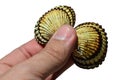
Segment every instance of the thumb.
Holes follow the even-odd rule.
[[[22,63],[23,64],[18,65],[19,67],[19,71],[23,73],[28,74],[24,77],[28,77],[26,76],[29,75],[33,75],[38,77],[42,79],[44,79],[49,76],[49,75],[54,73],[58,70],[63,67],[68,60],[74,47],[76,40],[77,37],[76,36],[75,30],[70,26],[69,25],[65,25],[63,26],[55,33],[47,44],[45,48],[37,54],[31,58]]]

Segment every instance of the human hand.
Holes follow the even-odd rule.
[[[46,45],[45,47],[42,46],[38,44],[35,40],[35,39],[32,40],[27,43],[16,49],[6,56],[0,60],[0,80],[54,80],[63,72],[73,64],[72,60],[70,57],[75,45],[76,39],[77,39],[75,30],[70,26],[68,25],[64,25],[54,34],[50,40]]]

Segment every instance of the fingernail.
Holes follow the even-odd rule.
[[[54,39],[61,40],[69,40],[72,36],[74,30],[71,26],[67,25],[63,25],[53,36]]]

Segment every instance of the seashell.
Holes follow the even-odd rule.
[[[76,27],[75,28],[75,29],[77,33],[78,39],[77,44],[77,48],[73,51],[72,56],[75,64],[80,67],[85,69],[89,69],[97,67],[103,62],[106,56],[107,49],[107,45],[108,43],[106,33],[102,26],[97,23],[91,22],[86,22],[81,24]],[[35,26],[35,31],[34,29],[35,37],[36,41],[40,44],[45,45],[49,40],[52,36],[57,30],[59,28],[63,25],[66,24],[70,24],[68,25],[74,26],[75,22],[75,13],[73,9],[71,7],[67,6],[58,6],[52,9],[47,12],[40,18]]]
[[[101,65],[103,60],[104,61],[106,55],[107,49],[107,37],[105,32],[101,25],[98,24],[93,22],[85,22],[87,23],[83,23],[79,25],[75,28],[77,33],[78,39],[77,44],[78,44],[76,49],[75,50],[72,55],[74,61],[76,65],[82,68],[89,69],[94,68],[99,66],[100,63]]]
[[[75,22],[75,14],[74,10],[70,7],[66,6],[57,6],[59,7],[54,7],[56,8],[52,9],[44,14],[39,20],[37,23],[35,27],[34,34],[35,32],[35,37],[38,43],[41,44],[45,45],[49,40],[53,34],[57,31],[58,28],[65,24],[70,24],[68,25],[74,26]]]

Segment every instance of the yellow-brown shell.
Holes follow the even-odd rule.
[[[74,10],[70,7],[66,6],[57,6],[59,7],[54,7],[56,8],[52,9],[46,13],[40,18],[35,27],[35,32],[34,30],[35,36],[35,37],[38,43],[42,44],[46,44],[54,33],[56,32],[58,28],[65,24],[70,24],[68,25],[74,26],[75,22],[75,14]]]
[[[79,67],[83,68],[88,69],[96,67],[100,66],[98,65],[101,64],[104,59],[106,55],[107,47],[107,42],[108,44],[106,34],[104,30],[101,25],[98,24],[93,22],[87,22],[79,25],[75,28],[77,33],[78,39],[77,43],[78,45],[76,50],[75,48],[75,51],[73,53],[73,57],[74,61]]]
[[[101,25],[98,24],[93,22],[87,22],[79,25],[75,28],[77,33],[78,38],[77,43],[77,48],[73,52],[72,56],[75,63],[77,65],[82,68],[86,69],[90,69],[96,67],[98,67],[101,63],[102,65],[102,61],[104,61],[106,55],[107,47],[107,37],[105,32]],[[74,10],[70,7],[66,6],[58,6],[45,13],[38,21],[35,27],[34,34],[35,32],[35,38],[39,44],[43,44],[44,45],[48,42],[52,35],[56,32],[58,28],[65,24],[70,24],[68,25],[74,26],[75,22],[75,14]]]
[[[61,9],[65,11],[68,15],[70,19],[70,22],[71,26],[74,26],[75,22],[75,17],[76,19],[75,14],[74,10],[70,7],[68,6],[67,6],[57,6],[59,7],[55,7],[55,9]]]

